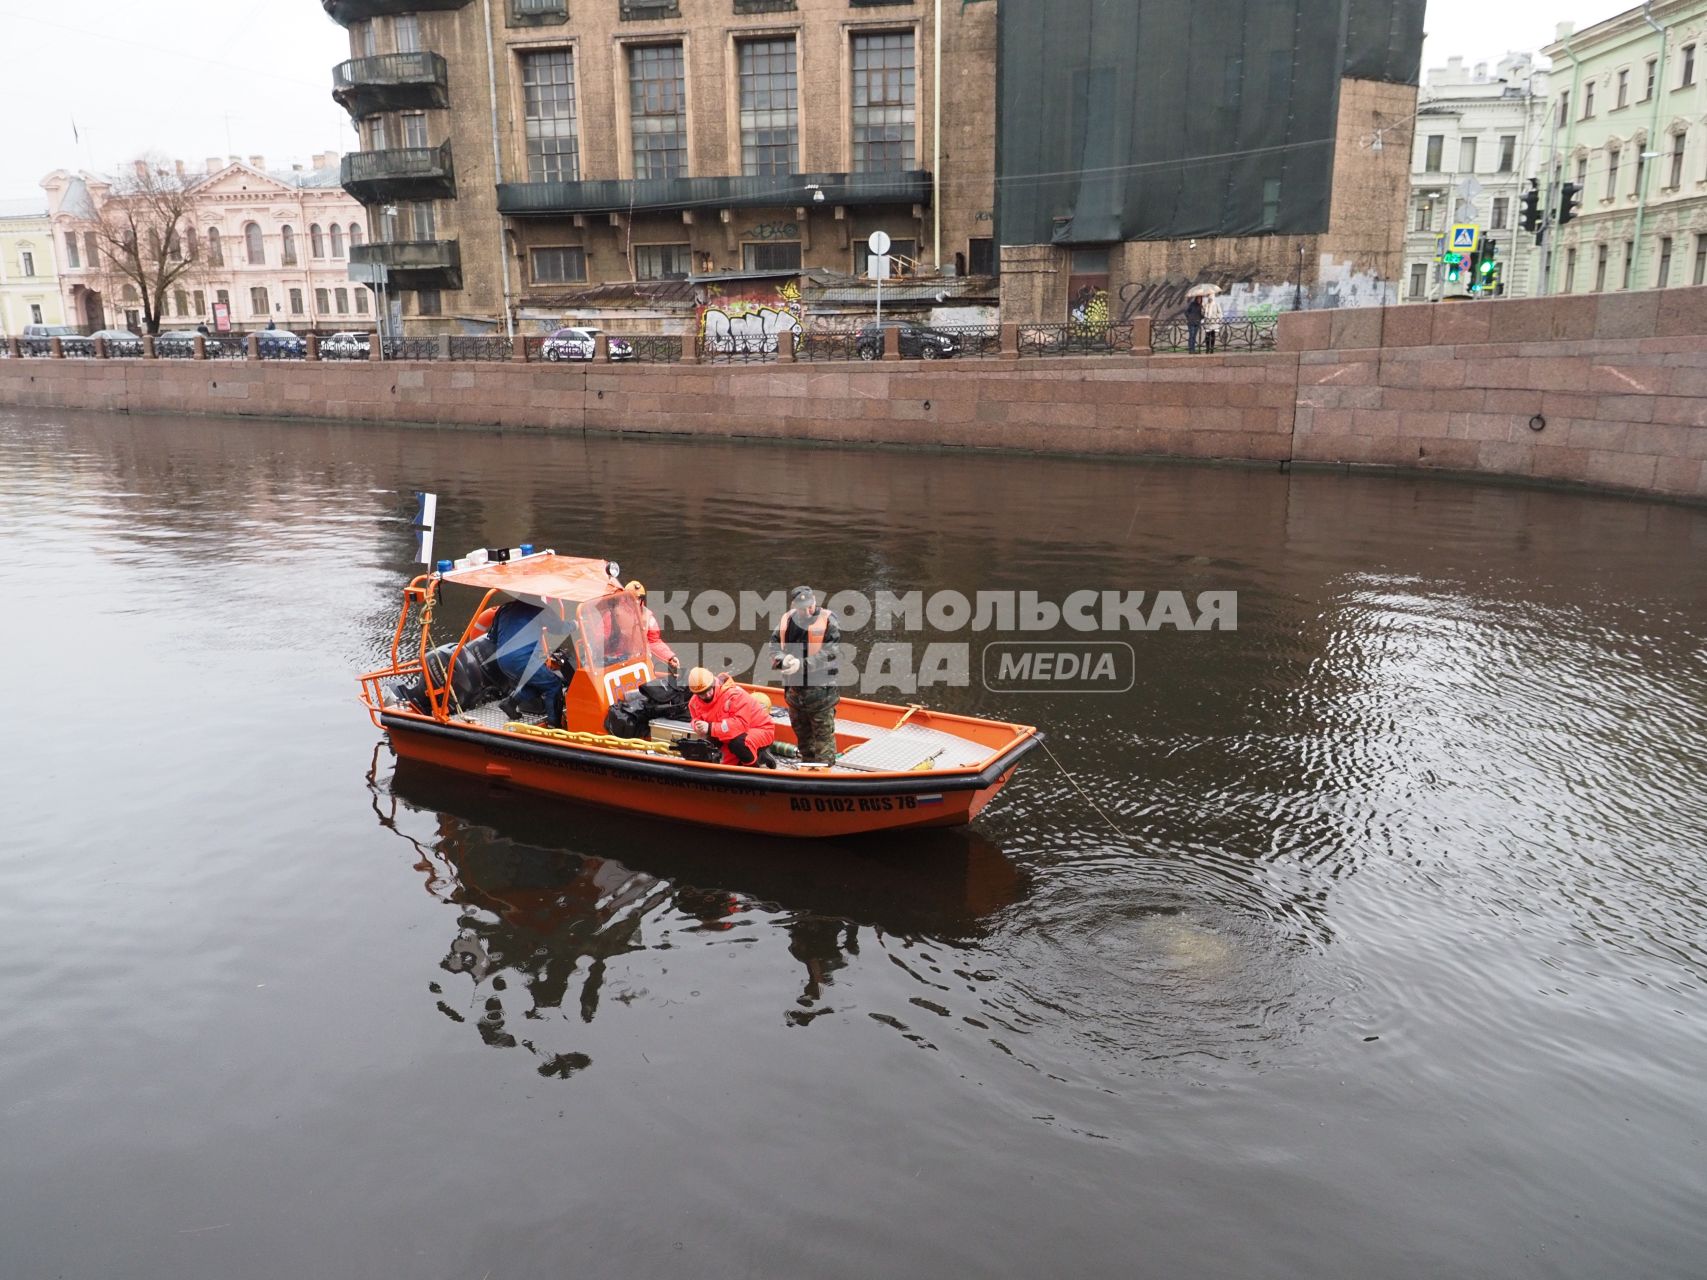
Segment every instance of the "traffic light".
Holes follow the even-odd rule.
[[[1581,200],[1582,186],[1572,182],[1567,182],[1562,185],[1558,218],[1558,225],[1563,226],[1577,216],[1578,211],[1577,207]]]
[[[1462,276],[1462,260],[1458,254],[1447,254],[1446,259],[1446,280],[1451,283],[1458,283]]]
[[[1541,220],[1539,204],[1540,196],[1537,178],[1529,180],[1529,190],[1521,197],[1519,227],[1523,232],[1534,232],[1539,229]]]

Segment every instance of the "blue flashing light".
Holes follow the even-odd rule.
[[[437,561],[436,566],[436,571],[441,574],[450,572],[454,567],[454,562],[449,559],[442,559]]]
[[[522,556],[531,556],[534,552],[534,544],[524,542],[518,547],[519,551]]]

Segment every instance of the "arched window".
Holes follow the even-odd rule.
[[[257,223],[251,222],[244,225],[244,233],[247,261],[251,264],[260,264],[265,262],[263,233]]]
[[[221,236],[218,228],[210,227],[207,233],[209,258],[213,266],[225,266]]]
[[[121,293],[122,300],[127,303],[140,301],[140,297],[135,285],[127,283],[123,287]]]
[[[323,233],[320,225],[316,223],[311,225],[309,232],[310,236],[310,249],[312,257],[318,259],[325,257],[325,250]]]
[[[281,227],[281,261],[283,265],[295,265],[297,261],[296,245],[293,228],[288,224]]]
[[[192,225],[188,225],[185,230],[186,245],[188,257],[193,260],[199,257],[200,249],[197,229]]]
[[[344,257],[343,232],[341,225],[334,223],[330,228],[331,255],[334,259]]]
[[[349,242],[352,247],[357,246],[362,244],[364,240],[363,232],[360,224],[352,222],[349,226]]]

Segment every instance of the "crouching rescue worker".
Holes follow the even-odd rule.
[[[835,716],[838,698],[840,628],[831,610],[821,607],[812,588],[804,585],[795,587],[789,594],[789,609],[764,651],[771,657],[771,668],[781,674],[785,702],[802,760],[830,764],[836,759]]]
[[[706,668],[696,666],[689,674],[688,683],[691,694],[689,708],[694,732],[715,742],[722,748],[722,763],[775,768],[769,748],[775,739],[775,730],[768,713],[752,696],[725,675],[714,678]]]
[[[646,642],[654,667],[666,667],[671,675],[680,674],[680,663],[678,657],[662,637],[661,628],[656,617],[647,605],[647,594],[645,586],[638,579],[627,583],[624,590],[636,599],[641,611]]]
[[[522,718],[525,703],[542,704],[547,724],[555,728],[564,726],[567,674],[562,665],[572,627],[565,619],[558,618],[556,607],[549,609],[520,600],[512,600],[499,607],[488,625],[496,648],[495,662],[510,684],[511,692],[498,703],[503,713],[513,719]]]

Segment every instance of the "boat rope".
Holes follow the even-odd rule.
[[[674,748],[672,744],[645,739],[633,739],[607,734],[560,729],[523,722],[509,722],[504,726],[508,731],[535,737],[570,743],[651,754],[671,754]]]
[[[1040,739],[1040,744],[1046,753],[1085,801],[1112,830],[1123,838],[1130,838],[1108,816],[1101,807],[1097,805],[1078,783],[1072,774],[1056,757],[1046,741]]]

